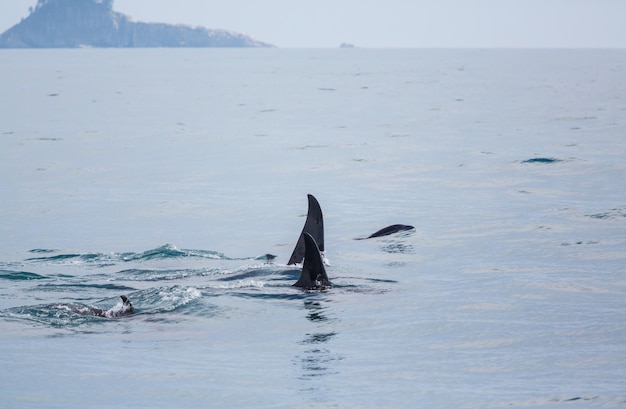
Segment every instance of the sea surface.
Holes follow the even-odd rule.
[[[0,50],[0,408],[553,408],[626,407],[626,50],[189,49]],[[307,193],[317,196],[325,216],[327,271],[334,287],[323,291],[303,291],[293,287],[301,268],[286,265],[307,216]],[[120,294],[130,298],[136,313],[112,318],[80,314],[93,308],[120,311]],[[394,223],[411,224],[416,230],[374,239],[356,240]]]

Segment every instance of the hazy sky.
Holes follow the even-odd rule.
[[[222,0],[115,0],[114,9],[142,21],[176,23],[226,29],[248,34],[257,39],[282,47],[337,47],[342,41],[365,47],[626,47],[626,0]],[[5,31],[28,14],[28,7],[36,5],[36,0],[3,0],[0,9],[0,32]]]

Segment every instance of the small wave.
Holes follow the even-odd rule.
[[[175,246],[168,244],[166,245],[140,253],[127,253],[123,255],[122,260],[127,261],[145,260],[190,257],[206,258],[220,260],[229,259],[221,253],[209,250],[191,250],[179,249]]]
[[[143,269],[127,269],[117,273],[115,280],[118,281],[163,281],[183,279],[188,277],[209,276],[220,274],[222,270],[216,269],[177,269],[165,270]]]
[[[160,259],[193,258],[200,258],[216,260],[232,260],[223,254],[212,250],[195,250],[179,249],[175,246],[167,244],[156,248],[138,253],[133,252],[117,253],[88,253],[84,254],[76,253],[61,254],[28,258],[25,260],[28,261],[41,263],[64,264],[93,264],[101,266],[107,266],[113,264],[122,262],[145,261]],[[53,250],[40,250],[36,249],[30,251],[34,253],[46,253],[53,252]],[[260,259],[270,259],[267,254]]]
[[[102,289],[120,291],[135,291],[136,289],[132,287],[125,286],[113,284],[88,284],[73,283],[69,284],[42,284],[37,287],[38,290],[53,290],[61,288],[67,288],[96,289]]]
[[[318,293],[309,292],[305,291],[298,291],[297,289],[293,288],[294,291],[286,292],[275,293],[261,292],[234,292],[230,295],[237,297],[248,299],[267,300],[278,300],[280,301],[285,300],[289,301],[296,300],[305,300],[310,298],[317,297]]]
[[[82,256],[79,254],[63,254],[59,255],[46,257],[41,257],[27,258],[26,261],[45,262],[53,262],[69,260],[77,258],[79,258]]]
[[[248,279],[256,278],[265,277],[273,275],[284,275],[288,274],[290,276],[295,273],[299,274],[299,270],[295,270],[291,269],[286,271],[272,268],[268,268],[264,266],[248,266],[237,270],[234,273],[218,279],[220,281],[238,281]]]
[[[607,219],[618,219],[626,217],[626,208],[615,208],[613,209],[599,213],[584,215],[587,217],[600,220]]]
[[[14,281],[35,280],[39,280],[46,279],[49,278],[38,274],[24,271],[17,271],[0,269],[0,279],[10,280]]]
[[[302,146],[293,148],[295,150],[302,150],[321,149],[327,148],[330,146],[328,145],[306,145]]]
[[[272,288],[290,286],[296,281],[300,274],[301,270],[283,266],[265,266],[249,266],[243,267],[216,279],[206,285],[210,288],[220,290],[249,289]]]
[[[74,253],[69,253],[67,254],[61,254],[50,256],[33,257],[25,259],[26,261],[44,264],[74,265],[87,264],[102,266],[110,265],[116,261],[119,261],[119,257],[117,257],[113,254],[91,253],[84,254]]]
[[[95,308],[82,304],[64,304],[58,303],[56,304],[40,305],[17,307],[0,312],[0,315],[6,318],[27,321],[54,327],[57,328],[72,328],[89,323],[102,322],[105,318],[88,313]]]
[[[247,288],[262,288],[266,286],[265,282],[259,280],[249,279],[240,279],[242,280],[224,282],[218,283],[211,283],[207,284],[207,288],[219,290],[229,290]]]
[[[129,295],[129,297],[135,306],[135,310],[145,314],[169,312],[176,310],[202,297],[202,291],[195,287],[191,286],[173,286],[171,287],[163,287],[155,288],[134,293]]]
[[[28,321],[40,324],[48,325],[53,327],[60,328],[72,327],[80,325],[90,321],[94,317],[88,317],[78,316],[67,311],[53,311],[49,309],[45,309],[40,307],[18,307],[0,313],[5,318]]]

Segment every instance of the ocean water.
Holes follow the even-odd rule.
[[[0,355],[0,408],[174,408],[383,408],[626,407],[626,50],[481,50],[81,49],[77,50],[3,50],[0,54]],[[286,265],[306,217],[307,192],[317,196],[325,216],[327,269],[333,288],[307,292],[292,287],[300,268]],[[80,315],[89,308],[120,309],[119,295],[127,295],[134,304],[134,315],[115,318]],[[371,240],[353,240],[395,223],[412,224],[416,230]]]

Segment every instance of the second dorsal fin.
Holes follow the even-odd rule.
[[[305,243],[303,235],[307,233],[311,235],[320,251],[324,252],[324,230],[322,210],[316,198],[312,195],[308,193],[308,209],[306,221],[297,243],[289,260],[288,265],[299,263],[305,258]]]

